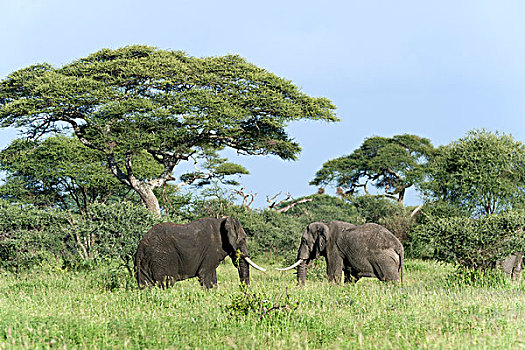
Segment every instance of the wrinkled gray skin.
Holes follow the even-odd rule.
[[[165,288],[173,286],[174,282],[193,277],[198,277],[200,284],[206,288],[211,288],[217,285],[216,269],[220,263],[228,254],[237,268],[241,282],[249,285],[249,264],[241,257],[249,257],[246,242],[246,234],[238,220],[228,217],[219,219],[211,218],[201,219],[188,224],[161,223],[154,226],[149,230],[140,242],[135,257],[135,268],[137,281],[140,288],[155,286]],[[241,256],[237,256],[238,249]]]
[[[297,269],[298,284],[304,285],[306,277],[306,269],[312,260],[322,256],[326,258],[328,280],[340,284],[343,271],[345,283],[354,283],[362,277],[375,277],[382,281],[402,281],[403,269],[404,249],[400,241],[387,229],[377,224],[369,223],[359,226],[340,221],[333,221],[326,223],[316,222],[309,224],[303,234],[297,257],[301,262]]]
[[[523,266],[523,255],[522,251],[517,253],[510,254],[506,259],[503,260],[502,265],[502,269],[506,275],[510,277],[513,280],[518,280],[521,274]]]

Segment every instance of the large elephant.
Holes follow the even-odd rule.
[[[332,221],[328,223],[316,222],[309,224],[303,234],[298,252],[297,262],[290,267],[278,270],[289,270],[297,267],[297,279],[299,284],[305,284],[307,267],[313,259],[324,256],[326,260],[328,280],[337,283],[341,282],[342,271],[346,282],[355,282],[362,277],[375,277],[382,281],[402,281],[403,272],[404,249],[401,243],[392,233],[382,226],[373,223],[369,223],[359,226],[340,221]]]
[[[200,284],[206,288],[214,287],[217,283],[216,269],[221,261],[228,255],[238,269],[240,281],[249,284],[249,264],[260,270],[265,271],[250,260],[246,243],[246,234],[238,220],[230,217],[225,217],[220,219],[210,218],[205,218],[186,224],[162,223],[153,226],[146,234],[140,242],[135,257],[135,270],[138,283],[141,289],[147,286],[158,286],[165,288],[172,286],[174,282],[193,277],[198,277]]]

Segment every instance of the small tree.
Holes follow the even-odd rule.
[[[522,143],[516,141],[509,135],[494,133],[483,130],[472,130],[465,137],[438,149],[435,156],[428,164],[428,179],[421,187],[430,201],[423,209],[420,219],[421,223],[412,234],[413,240],[421,242],[432,248],[437,259],[456,263],[464,268],[484,271],[495,266],[497,262],[507,255],[524,249],[524,241],[523,230],[525,225],[523,211],[516,210],[523,205],[525,185],[525,149]]]
[[[521,205],[524,201],[525,181],[525,148],[522,143],[514,140],[512,136],[480,130],[472,130],[463,138],[439,149],[435,158],[429,163],[428,180],[422,187],[427,196],[431,199],[443,201],[462,208],[473,215],[488,215],[510,209]]]
[[[403,205],[406,189],[423,180],[425,174],[423,166],[432,152],[433,148],[429,140],[418,136],[405,134],[388,138],[376,136],[366,139],[359,149],[355,150],[352,154],[327,161],[309,184],[319,186],[334,185],[340,187],[346,194],[354,194],[360,189],[369,194],[367,185],[371,184],[378,189],[383,191],[382,196],[394,199]]]
[[[47,64],[39,64],[16,71],[0,82],[0,127],[22,127],[28,137],[33,138],[52,132],[73,132],[84,145],[103,154],[113,174],[119,181],[136,192],[147,208],[159,216],[160,208],[154,189],[161,187],[168,181],[174,180],[173,171],[180,162],[200,158],[211,150],[216,151],[229,147],[242,154],[253,155],[275,155],[283,159],[295,159],[300,150],[299,145],[288,137],[285,128],[289,122],[303,119],[335,121],[334,106],[328,99],[308,97],[290,82],[254,65],[235,55],[216,57],[196,58],[179,51],[167,51],[145,46],[131,46],[115,50],[105,49],[57,69]],[[143,152],[163,167],[155,176],[140,178],[136,168]]]

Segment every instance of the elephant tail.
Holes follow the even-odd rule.
[[[139,289],[143,289],[148,286],[152,286],[155,284],[154,281],[144,267],[144,262],[142,259],[142,254],[140,254],[138,250],[137,253],[135,257],[135,272],[137,281],[139,288]]]
[[[150,276],[146,273],[142,267],[138,266],[137,265],[136,272],[136,278],[138,283],[139,289],[143,289],[148,286],[154,286],[153,281]]]

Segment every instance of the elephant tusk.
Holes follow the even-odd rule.
[[[281,271],[285,271],[290,270],[298,266],[303,260],[301,259],[300,258],[297,262],[290,266],[285,268],[276,268],[276,270]]]
[[[258,270],[265,272],[267,270],[255,264],[250,258],[246,257],[244,257],[245,261],[253,267]]]

